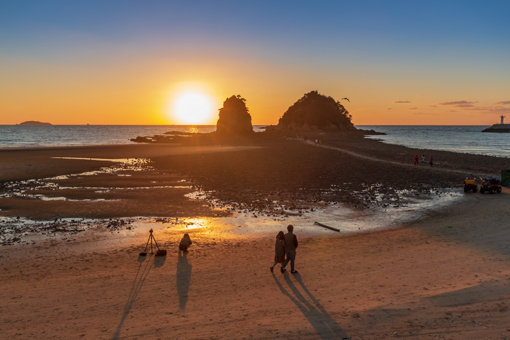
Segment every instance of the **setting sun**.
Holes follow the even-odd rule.
[[[200,124],[209,124],[213,118],[215,110],[211,96],[203,91],[197,90],[186,90],[177,94],[173,99],[169,108],[169,115],[172,120],[179,124],[187,124],[191,125]]]

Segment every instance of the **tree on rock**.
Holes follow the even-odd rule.
[[[290,107],[279,120],[278,127],[283,128],[297,129],[308,128],[314,128],[322,130],[339,130],[352,131],[356,130],[351,121],[351,116],[342,104],[331,97],[320,94],[316,91],[312,91],[307,93]]]
[[[238,95],[233,95],[225,100],[222,107],[219,111],[219,117],[216,130],[218,134],[225,135],[242,135],[253,134],[253,129],[251,121],[251,117],[246,106],[246,99]]]

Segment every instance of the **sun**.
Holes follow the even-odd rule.
[[[203,91],[194,89],[192,90],[185,90],[176,94],[171,102],[169,110],[169,117],[178,124],[191,125],[209,124],[213,118],[215,109],[214,110],[213,101],[210,95]]]

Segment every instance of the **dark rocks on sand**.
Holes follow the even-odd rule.
[[[251,120],[251,117],[246,106],[246,99],[238,95],[233,95],[225,100],[222,107],[219,111],[219,117],[216,131],[219,135],[232,136],[250,135],[254,133]]]

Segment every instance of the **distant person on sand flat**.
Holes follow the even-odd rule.
[[[285,259],[285,237],[283,231],[281,231],[277,234],[276,238],[275,247],[275,253],[274,262],[272,266],[271,265],[270,270],[272,273],[277,263],[279,263],[283,264],[283,263]]]
[[[426,159],[424,154],[423,154],[420,159],[420,164],[422,165],[426,164]]]
[[[433,156],[430,156],[430,158],[429,162],[430,166],[433,166],[434,165],[434,161]]]
[[[179,247],[180,250],[186,253],[187,252],[189,247],[192,243],[192,242],[188,233],[185,233],[183,237],[180,242]]]
[[[414,160],[414,165],[418,165],[419,161],[419,159],[418,155],[415,155]]]
[[[293,234],[293,225],[288,225],[287,229],[288,233],[284,235],[285,243],[285,247],[286,259],[283,264],[281,268],[281,272],[283,273],[285,272],[285,268],[289,261],[291,262],[291,273],[296,274],[295,266],[296,248],[298,247],[298,243],[297,238],[295,234]]]

